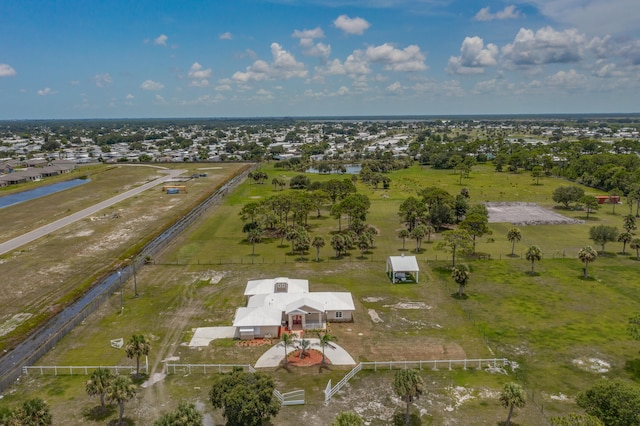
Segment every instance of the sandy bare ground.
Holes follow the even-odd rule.
[[[485,204],[489,213],[489,223],[508,222],[517,225],[538,225],[561,224],[577,224],[584,223],[584,221],[572,219],[547,209],[543,208],[536,203],[512,202],[490,202]]]

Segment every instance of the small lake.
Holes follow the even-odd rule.
[[[362,166],[358,164],[351,164],[349,165],[345,165],[346,172],[342,173],[336,170],[332,170],[329,174],[357,174],[361,172]],[[318,169],[313,168],[309,168],[304,171],[307,173],[316,173],[316,174],[320,173]]]
[[[72,180],[56,183],[44,186],[34,189],[18,193],[8,195],[0,197],[0,208],[3,208],[23,202],[28,201],[44,196],[48,195],[68,189],[90,182],[90,179],[74,179]]]

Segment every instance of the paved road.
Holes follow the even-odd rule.
[[[0,255],[7,253],[35,240],[49,234],[86,217],[94,214],[101,210],[111,206],[119,202],[136,195],[146,190],[173,178],[185,172],[185,170],[172,169],[160,170],[161,173],[167,173],[167,175],[125,192],[87,208],[43,226],[6,242],[0,244]]]

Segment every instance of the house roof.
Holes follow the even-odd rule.
[[[269,326],[280,326],[282,321],[282,311],[278,309],[269,307],[239,307],[236,312],[233,324],[233,326],[238,327]]]
[[[291,307],[296,304],[300,307],[304,306],[308,306],[320,311],[354,311],[355,307],[351,293],[347,292],[310,292],[301,297],[301,294],[289,293],[261,294],[251,296],[248,301],[247,307],[270,307],[275,308],[281,311],[285,311],[296,309]]]
[[[275,292],[275,284],[283,282],[287,283],[287,293],[309,293],[309,285],[308,280],[300,279],[294,279],[283,277],[279,277],[277,278],[250,280],[248,281],[245,289],[244,296],[250,296],[260,294],[270,294]]]
[[[317,300],[305,297],[287,304],[285,308],[285,314],[289,314],[295,311],[300,311],[304,313],[310,313],[310,311],[323,312],[326,310],[323,304]]]
[[[389,256],[387,262],[388,265],[390,265],[393,271],[419,271],[419,267],[415,256]]]

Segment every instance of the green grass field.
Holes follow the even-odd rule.
[[[512,424],[546,424],[545,416],[579,411],[571,399],[601,376],[640,380],[638,345],[625,332],[627,318],[640,310],[638,262],[631,256],[620,255],[621,243],[609,243],[606,255],[589,266],[590,278],[582,279],[582,264],[575,258],[578,249],[590,243],[587,229],[594,224],[610,224],[620,227],[628,206],[619,206],[614,216],[607,205],[583,225],[520,226],[523,236],[511,259],[511,245],[505,237],[510,224],[490,224],[493,234],[482,238],[476,250],[491,255],[491,260],[459,259],[470,265],[471,275],[464,300],[452,297],[458,288],[449,276],[450,255],[434,250],[435,243],[423,244],[424,251],[417,255],[421,269],[419,284],[391,284],[385,274],[385,257],[401,253],[402,242],[396,235],[401,226],[397,213],[400,202],[421,187],[439,185],[455,195],[463,186],[469,188],[472,203],[488,201],[528,201],[553,209],[552,190],[569,182],[545,177],[537,186],[528,174],[494,173],[489,166],[476,166],[469,179],[459,186],[457,174],[416,167],[392,173],[392,188],[375,190],[358,184],[358,190],[371,198],[372,206],[366,221],[379,229],[374,248],[361,259],[358,250],[339,260],[328,245],[321,250],[321,262],[314,262],[314,249],[301,260],[277,240],[257,244],[255,257],[245,240],[238,212],[244,203],[276,194],[272,186],[245,183],[214,211],[138,274],[139,299],[133,298],[132,283],[127,283],[124,314],[120,314],[117,294],[40,361],[44,365],[130,364],[123,352],[109,347],[108,340],[141,332],[152,338],[151,367],[160,372],[163,358],[178,357],[180,363],[254,363],[265,348],[243,348],[228,340],[215,341],[207,349],[185,347],[195,326],[230,325],[236,308],[245,304],[242,295],[247,279],[281,276],[309,279],[311,291],[351,291],[357,304],[354,323],[332,325],[332,331],[357,361],[505,357],[520,364],[514,375],[493,374],[475,369],[423,371],[428,393],[416,403],[424,424],[497,424],[507,416],[496,396],[504,382],[516,379],[526,387],[528,407],[518,412]],[[280,390],[306,389],[307,405],[283,408],[273,424],[294,425],[302,419],[310,424],[329,424],[338,411],[356,407],[372,425],[386,424],[400,404],[391,391],[392,373],[361,372],[328,406],[323,403],[322,391],[330,378],[335,384],[349,369],[336,368],[320,371],[316,368],[272,371]],[[147,424],[182,400],[199,401],[217,422],[221,415],[211,410],[207,402],[208,380],[205,375],[174,375],[140,392],[124,414],[137,424]],[[81,379],[74,377],[27,377],[4,400],[11,406],[26,395],[40,395],[53,405],[54,418],[64,418],[67,424],[83,424],[87,419],[81,414],[97,404],[85,395]],[[323,211],[321,218],[310,217],[310,234],[328,237],[337,230],[337,222]],[[544,256],[530,276],[530,263],[519,256],[532,244],[540,245]],[[295,176],[263,166],[271,178],[278,175]],[[403,309],[401,303],[422,303],[423,309]],[[556,210],[567,216],[581,218],[585,212]],[[383,322],[374,322],[370,311],[374,311]],[[336,177],[310,175],[312,180]],[[412,240],[407,242],[407,255],[414,246]]]

